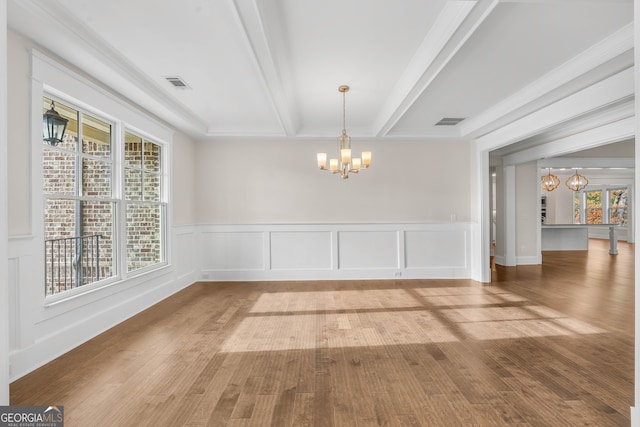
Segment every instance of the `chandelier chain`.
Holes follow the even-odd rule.
[[[346,91],[344,91],[342,92],[343,96],[343,128],[342,133],[345,134],[346,134]]]

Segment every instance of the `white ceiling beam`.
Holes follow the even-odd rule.
[[[578,3],[584,0],[498,0],[502,3],[545,3],[549,4],[566,3]],[[591,1],[603,3],[632,3],[634,0],[591,0]]]
[[[299,120],[297,113],[298,109],[291,98],[287,99],[287,92],[280,79],[273,56],[271,47],[265,29],[263,20],[255,0],[229,0],[236,17],[237,22],[247,44],[248,50],[257,69],[264,90],[268,96],[281,127],[286,136],[296,136]]]
[[[573,135],[517,152],[503,157],[503,164],[515,165],[546,158],[564,155],[579,151],[629,139],[634,137],[635,133],[635,117],[632,117],[615,122],[577,134]]]
[[[78,19],[57,1],[20,0],[11,2],[9,6],[13,8],[17,7],[56,28],[58,32],[63,32],[69,39],[73,40],[74,46],[84,52],[83,63],[73,63],[73,65],[94,77],[101,78],[94,73],[84,67],[94,59],[108,68],[110,72],[126,80],[131,92],[122,87],[111,89],[119,91],[121,95],[153,113],[170,123],[182,123],[182,130],[191,135],[203,134],[208,125],[193,112],[161,88],[152,80],[130,63],[122,54],[100,38],[83,22]],[[43,33],[42,40],[37,41],[57,55],[69,58],[62,51],[56,51],[55,43],[47,43],[53,40],[48,27],[42,29]],[[131,94],[143,91],[147,99],[133,98]],[[156,109],[149,103],[149,99],[160,107]],[[170,113],[174,117],[168,117],[166,113]]]
[[[634,48],[634,41],[633,24],[631,23],[607,37],[522,89],[478,115],[465,121],[460,124],[461,135],[466,136],[483,128],[532,102],[550,94],[555,90],[593,69]]]
[[[598,127],[634,116],[635,111],[633,98],[628,98],[617,104],[610,104],[594,112],[594,114],[587,114],[575,119],[568,123],[562,125],[560,128],[541,133],[521,142],[525,144],[538,145],[549,142],[554,141]],[[508,152],[502,154],[509,154],[519,150],[515,149]]]
[[[377,136],[385,136],[416,101],[491,12],[498,3],[498,0],[475,0],[473,1],[451,1],[447,2],[427,35],[396,85],[382,106],[381,110],[374,124],[374,131]]]
[[[634,67],[631,67],[574,94],[560,100],[540,110],[536,111],[497,130],[477,139],[479,150],[494,150],[525,139],[561,124],[608,105],[621,101],[634,95]]]
[[[556,158],[542,159],[537,162],[538,167],[543,168],[563,168],[567,169],[594,168],[635,168],[635,157],[608,157],[604,158],[596,157],[554,157]]]

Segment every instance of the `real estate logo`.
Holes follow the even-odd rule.
[[[0,427],[64,427],[64,406],[0,406]]]

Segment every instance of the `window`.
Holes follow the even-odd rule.
[[[609,190],[609,223],[618,224],[622,226],[626,226],[628,222],[627,202],[628,196],[628,191],[627,188]]]
[[[585,194],[585,224],[603,224],[602,199],[602,190],[597,191],[587,191]]]
[[[594,188],[574,193],[574,223],[595,224],[618,224],[622,226],[628,225],[628,188],[624,187],[613,187],[603,186],[598,188]]]
[[[129,273],[161,264],[166,261],[164,231],[167,208],[163,190],[164,174],[162,145],[131,131],[118,135],[114,132],[117,124],[63,101],[55,99],[55,109],[60,115],[69,120],[63,141],[54,146],[43,140],[42,151],[42,166],[44,205],[45,251],[45,296],[50,296],[116,277],[124,277]],[[43,99],[43,113],[50,108],[51,99],[47,95]]]
[[[127,232],[126,237],[127,259],[127,271],[132,271],[162,262],[164,258],[162,231],[166,208],[161,199],[162,190],[161,155],[161,146],[132,133],[126,131],[124,152],[125,166],[125,182],[126,216]]]
[[[61,115],[69,120],[64,140],[54,147],[43,141],[43,178],[45,242],[45,294],[49,296],[111,277],[116,274],[115,251],[115,218],[116,202],[113,196],[112,182],[113,172],[112,124],[58,101],[55,108]],[[51,100],[44,97],[44,111],[50,108]]]

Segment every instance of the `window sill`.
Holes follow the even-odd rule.
[[[104,297],[109,296],[124,290],[130,289],[147,281],[166,274],[170,269],[171,265],[165,262],[159,265],[138,270],[128,274],[126,278],[116,277],[110,278],[103,281],[97,282],[57,294],[46,297],[43,303],[44,308],[51,308],[82,299],[87,298],[91,295],[96,295],[95,301],[103,297],[96,294],[110,290],[115,291]]]

